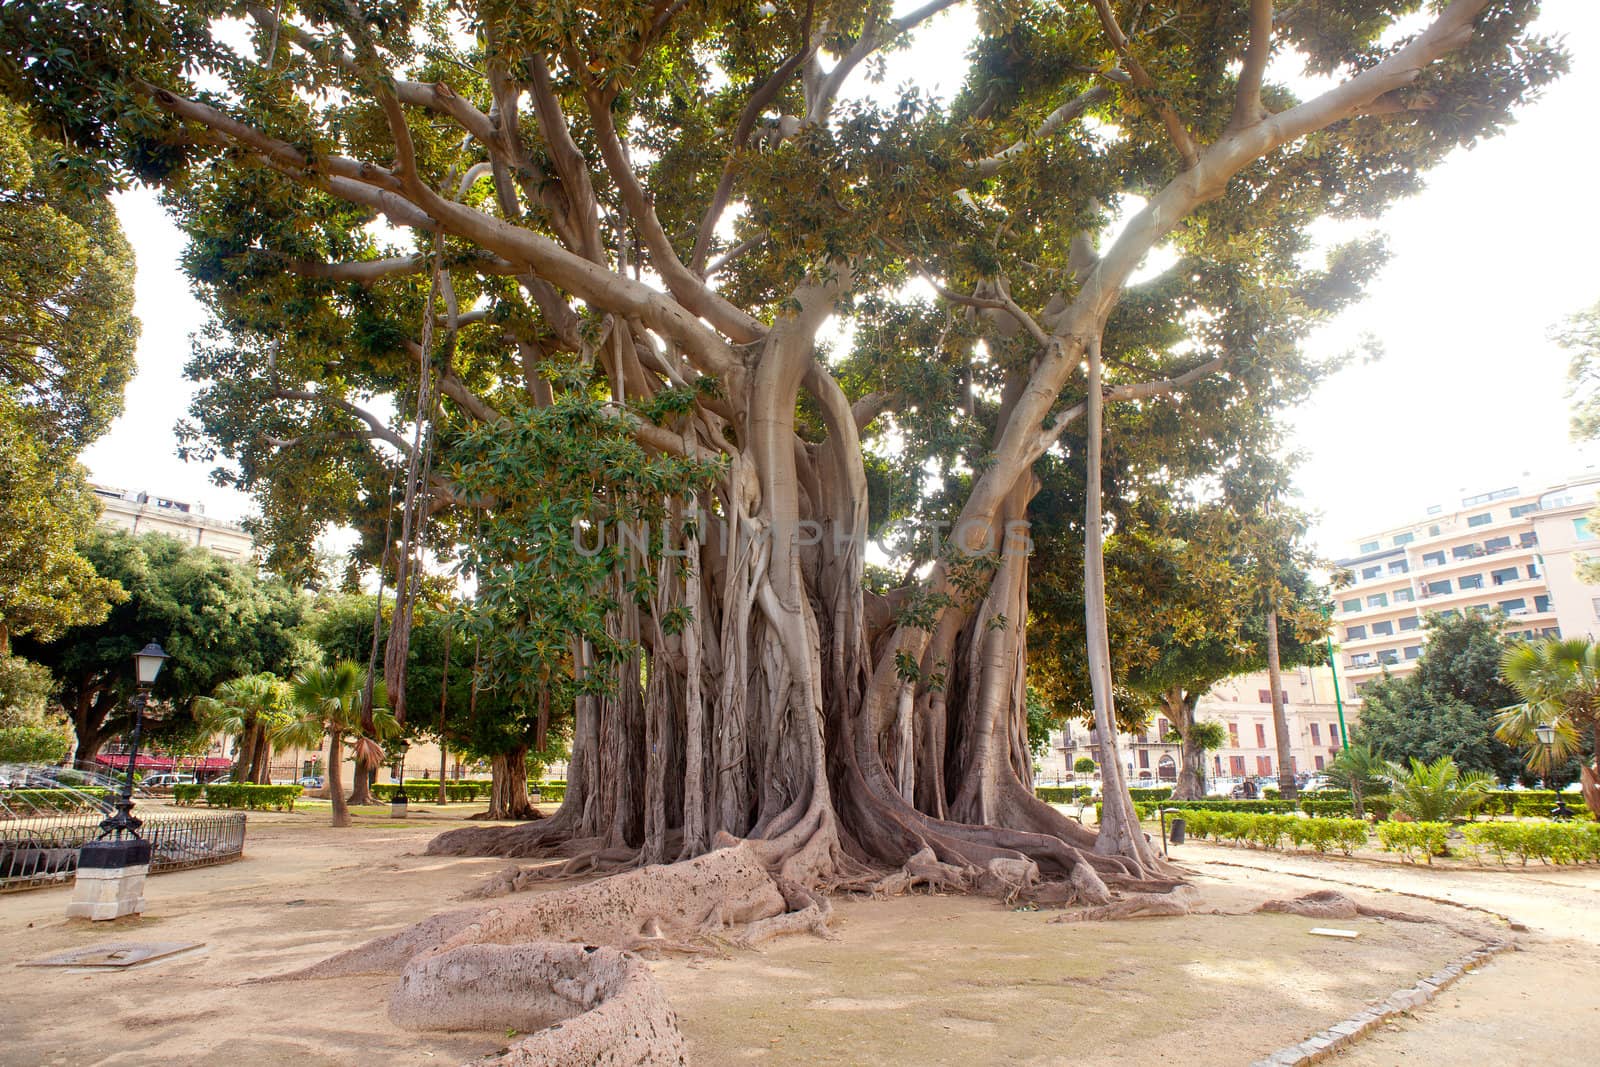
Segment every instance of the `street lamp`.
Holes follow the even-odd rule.
[[[135,655],[137,690],[132,702],[134,724],[122,794],[116,805],[116,812],[101,823],[99,836],[121,838],[125,835],[137,838],[141,821],[130,814],[134,804],[132,797],[135,767],[142,733],[142,723],[152,687],[166,660],[170,658],[156,642],[151,641]]]
[[[95,920],[110,920],[142,912],[144,905],[143,889],[152,854],[151,842],[137,833],[142,821],[131,815],[133,783],[144,716],[154,683],[168,655],[153,641],[135,654],[137,689],[132,701],[133,727],[124,785],[114,813],[101,822],[98,839],[84,844],[79,851],[72,899],[68,902],[67,917]]]
[[[1543,779],[1545,785],[1549,784],[1553,770],[1553,747],[1555,739],[1556,731],[1553,725],[1548,723],[1542,723],[1534,727],[1534,732],[1538,742],[1544,749],[1544,772]]]

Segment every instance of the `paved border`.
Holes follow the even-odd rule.
[[[1250,1067],[1291,1067],[1316,1063],[1355,1042],[1392,1018],[1424,1006],[1466,974],[1488,962],[1501,953],[1516,950],[1515,942],[1497,939],[1471,951],[1410,987],[1398,990],[1383,1001],[1369,1006],[1355,1015],[1311,1036],[1299,1043],[1279,1050],[1253,1063]]]

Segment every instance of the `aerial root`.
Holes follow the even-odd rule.
[[[1288,900],[1269,900],[1258,906],[1256,912],[1283,913],[1323,919],[1350,919],[1358,917],[1373,917],[1406,922],[1432,922],[1427,917],[1362,905],[1335,890],[1319,890]]]
[[[402,1028],[426,1030],[487,1030],[504,1028],[529,1034],[493,1059],[474,1062],[509,1067],[560,1064],[603,1064],[635,1067],[687,1064],[686,1045],[671,1006],[646,963],[628,953],[602,946],[556,943],[530,943],[514,945],[469,945],[417,959],[407,966],[389,1003],[389,1017]]]
[[[1113,920],[1143,917],[1187,916],[1193,909],[1198,894],[1192,886],[1181,885],[1163,893],[1142,893],[1132,894],[1111,902],[1075,911],[1069,911],[1048,921],[1054,923]]]
[[[902,894],[916,887],[925,887],[935,892],[966,890],[970,884],[970,871],[964,867],[939,861],[931,848],[924,847],[904,863],[900,869],[863,887],[875,898],[885,898]]]

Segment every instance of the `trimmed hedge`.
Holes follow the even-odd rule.
[[[84,810],[99,810],[96,801],[105,799],[112,795],[112,790],[104,787],[83,787],[79,788],[29,788],[0,790],[0,808],[8,808],[18,815],[25,815],[32,811],[72,812]]]
[[[1400,852],[1405,859],[1415,862],[1417,854],[1422,855],[1431,866],[1432,856],[1449,854],[1447,839],[1452,825],[1441,822],[1401,822],[1391,820],[1378,824],[1378,837],[1382,850]]]
[[[1494,814],[1512,815],[1521,813],[1517,809],[1523,806],[1542,806],[1543,810],[1540,814],[1547,815],[1550,808],[1554,806],[1558,795],[1564,795],[1569,806],[1575,811],[1584,807],[1581,794],[1575,793],[1560,794],[1552,790],[1493,790],[1488,795],[1490,802],[1488,806]],[[1497,806],[1499,810],[1492,810]]]
[[[1518,816],[1542,819],[1551,819],[1555,801],[1547,803],[1540,801],[1532,802],[1521,802],[1514,805],[1514,814]],[[1572,819],[1576,821],[1593,821],[1594,817],[1580,798],[1575,805],[1570,798],[1568,804]]]
[[[557,803],[564,801],[567,785],[566,780],[550,780],[542,782],[529,782],[529,791],[538,793],[540,802]]]
[[[1076,800],[1092,795],[1092,787],[1085,785],[1077,786],[1036,786],[1034,792],[1038,798],[1048,803],[1070,803]]]
[[[206,786],[202,783],[180,784],[173,785],[173,799],[177,805],[191,806],[203,797]]]
[[[1600,824],[1568,824],[1545,822],[1541,823],[1491,823],[1470,825],[1463,828],[1463,834],[1480,865],[1486,852],[1504,865],[1508,856],[1516,856],[1524,867],[1531,857],[1555,864],[1600,862]]]
[[[1137,802],[1150,802],[1169,799],[1174,791],[1172,786],[1144,788],[1129,788],[1129,792],[1132,799]]]
[[[256,810],[293,811],[295,799],[303,793],[303,787],[296,785],[263,785],[240,783],[236,784],[211,784],[203,786],[203,794],[207,806]]]
[[[490,782],[481,780],[464,780],[456,781],[446,780],[445,786],[447,800],[462,802],[474,801],[487,796],[490,789]],[[439,783],[437,779],[406,780],[404,787],[409,799],[427,800],[436,799]],[[400,788],[394,783],[383,783],[372,786],[373,795],[381,802],[389,802]]]
[[[1188,834],[1260,848],[1278,849],[1287,841],[1295,847],[1308,846],[1320,854],[1336,847],[1347,856],[1368,841],[1368,825],[1361,819],[1308,819],[1288,814],[1264,814],[1199,809],[1184,812]]]

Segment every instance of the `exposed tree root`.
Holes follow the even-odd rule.
[[[687,1064],[686,1045],[670,1005],[647,965],[627,952],[590,945],[535,943],[510,946],[466,945],[419,959],[407,966],[389,1003],[389,1018],[401,1027],[416,1030],[490,1030],[506,1028],[529,1033],[496,1058],[483,1062],[507,1066],[600,1064],[636,1067]]]
[[[1110,903],[1068,912],[1048,921],[1055,923],[1110,920],[1145,917],[1187,916],[1193,909],[1196,893],[1192,886],[1183,885],[1163,893],[1144,893],[1132,894]]]
[[[1319,890],[1289,900],[1268,900],[1255,910],[1261,912],[1294,914],[1313,918],[1348,919],[1359,917],[1375,917],[1398,921],[1423,923],[1433,921],[1422,916],[1362,905],[1335,890]]]

